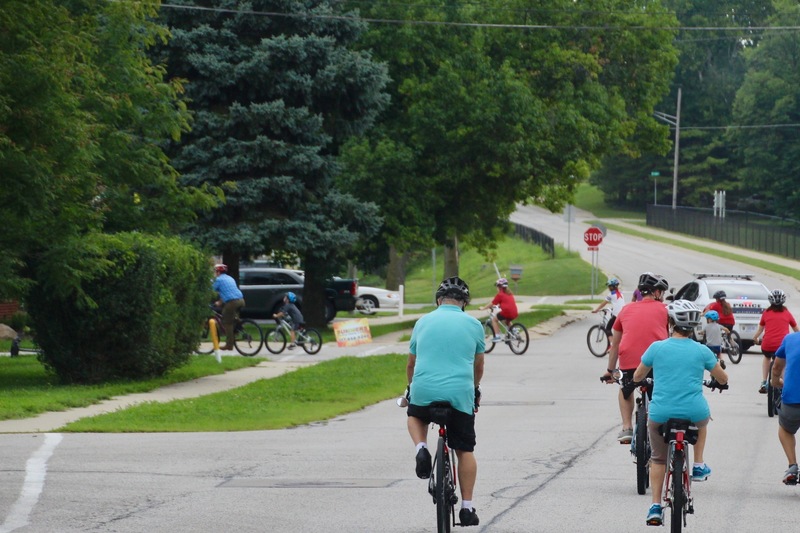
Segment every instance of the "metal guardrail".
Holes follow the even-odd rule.
[[[555,257],[555,243],[553,238],[541,232],[529,227],[516,223],[515,224],[515,234],[527,242],[531,242],[538,245],[553,258]]]

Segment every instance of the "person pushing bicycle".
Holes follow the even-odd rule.
[[[716,388],[722,389],[727,388],[728,377],[713,352],[707,347],[689,338],[695,327],[701,323],[701,310],[693,303],[686,300],[677,300],[667,305],[668,321],[671,332],[669,339],[653,342],[641,357],[641,361],[632,378],[634,382],[644,380],[652,371],[654,383],[652,398],[649,408],[648,430],[651,446],[650,473],[650,485],[652,492],[652,502],[646,518],[647,525],[662,525],[663,520],[661,503],[662,491],[666,471],[667,445],[658,428],[671,418],[688,419],[698,427],[698,436],[693,448],[694,460],[692,471],[692,481],[706,481],[712,470],[705,464],[703,456],[707,433],[707,425],[710,419],[710,408],[703,394],[703,374],[707,369],[715,381]]]
[[[407,395],[409,403],[407,410],[407,424],[409,433],[416,448],[416,475],[422,479],[430,479],[433,461],[427,446],[427,432],[431,421],[430,404],[434,402],[448,402],[452,406],[451,417],[446,421],[448,446],[456,451],[462,503],[459,517],[462,526],[478,526],[479,519],[473,505],[473,494],[477,471],[477,463],[473,453],[476,442],[475,418],[480,396],[479,384],[483,375],[485,343],[482,324],[463,310],[470,301],[469,286],[458,277],[451,277],[442,281],[436,293],[437,309],[419,319],[413,328],[406,371],[408,383]]]
[[[226,344],[219,349],[226,350],[234,350],[235,327],[236,317],[240,310],[245,304],[241,290],[239,289],[235,280],[227,274],[228,267],[224,264],[219,264],[215,265],[216,278],[212,285],[212,289],[218,293],[220,299],[214,304],[222,309],[222,321],[226,336]]]
[[[288,316],[291,320],[290,343],[286,348],[290,350],[296,348],[296,331],[300,330],[304,325],[304,318],[298,307],[296,305],[297,297],[292,291],[286,293],[283,300],[284,304],[278,312],[278,313],[273,314],[273,318],[278,319]]]
[[[511,321],[518,317],[518,310],[514,296],[508,288],[509,284],[507,278],[500,278],[495,282],[498,292],[490,303],[480,308],[480,310],[486,310],[496,305],[500,308],[498,313],[492,315],[492,326],[494,334],[492,341],[496,343],[502,341],[500,335],[499,320],[503,320],[510,327]]]

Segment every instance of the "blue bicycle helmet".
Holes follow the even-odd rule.
[[[620,281],[616,278],[610,278],[607,283],[607,287],[617,287],[620,285]]]
[[[296,295],[292,292],[287,292],[286,295],[286,297],[290,303],[295,303],[297,299]]]
[[[719,320],[719,313],[716,311],[712,310],[707,312],[704,315],[704,317],[710,319],[715,322]]]

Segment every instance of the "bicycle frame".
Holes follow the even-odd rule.
[[[664,484],[663,500],[672,511],[671,532],[681,532],[681,526],[685,526],[685,519],[687,514],[694,514],[693,499],[691,492],[691,485],[692,473],[689,460],[690,444],[687,438],[687,431],[683,428],[672,428],[668,447],[667,466]],[[680,486],[675,481],[676,456],[678,459],[677,463],[682,464],[680,475]]]

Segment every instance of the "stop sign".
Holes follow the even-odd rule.
[[[603,235],[602,230],[598,228],[593,226],[586,230],[584,234],[584,241],[590,246],[596,246],[600,244],[603,239]]]

